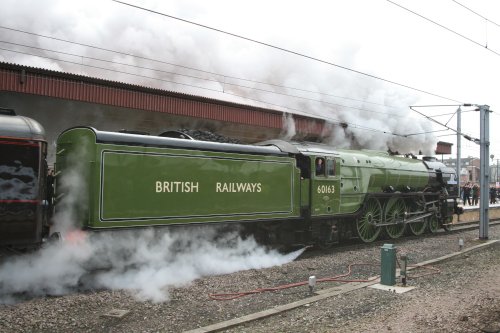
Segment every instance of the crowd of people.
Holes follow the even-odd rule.
[[[479,204],[480,188],[478,184],[472,184],[471,182],[467,182],[466,184],[461,187],[460,196],[462,200],[464,205],[468,205],[473,206]],[[496,187],[492,185],[489,190],[490,200],[490,204],[495,204],[497,201],[499,192]]]

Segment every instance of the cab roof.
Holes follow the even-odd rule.
[[[21,139],[37,140],[46,141],[45,131],[41,124],[34,120],[30,118],[22,116],[18,116],[13,111],[12,113],[2,112],[0,115],[0,137],[5,137]]]

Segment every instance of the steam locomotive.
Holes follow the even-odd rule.
[[[328,247],[342,239],[357,237],[367,243],[382,237],[398,238],[408,232],[418,236],[426,232],[434,232],[450,223],[453,215],[460,213],[457,203],[458,190],[454,170],[429,157],[423,160],[392,156],[385,152],[365,150],[343,150],[316,143],[303,143],[273,140],[251,145],[198,141],[184,135],[177,136],[168,131],[162,136],[100,131],[90,127],[75,127],[62,132],[57,140],[55,193],[48,201],[55,201],[55,211],[68,211],[77,228],[91,231],[182,225],[237,225],[264,242],[283,244],[316,244],[322,247]],[[30,202],[34,216],[44,195],[45,167],[43,160],[47,144],[42,140],[16,137],[16,140],[30,140],[37,148],[37,154],[28,162],[21,161],[21,167],[38,174],[31,179]],[[11,239],[17,237],[14,229],[27,222],[19,220],[16,195],[2,195],[1,231],[8,224]],[[33,240],[38,241],[47,236],[46,218],[39,221],[32,217]],[[26,148],[20,144],[8,144],[15,138],[2,134],[1,146],[11,150]],[[2,157],[1,166],[2,170],[15,170],[15,159]],[[19,178],[17,172],[0,172],[0,180]]]

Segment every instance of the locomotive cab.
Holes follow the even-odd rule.
[[[338,168],[336,164],[336,160],[334,156],[324,155],[315,155],[310,157],[312,165],[311,190],[311,215],[314,216],[330,215],[339,212],[340,194],[340,178],[338,174]]]

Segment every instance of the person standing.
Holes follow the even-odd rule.
[[[472,201],[473,205],[478,205],[479,201],[479,190],[480,190],[478,185],[476,184],[474,184],[472,188]]]
[[[465,184],[463,192],[464,198],[464,206],[467,202],[470,207],[471,203],[471,197],[470,199],[471,191],[471,185],[469,182]]]
[[[490,193],[489,191],[490,197],[490,204],[494,204],[496,203],[497,191],[497,190],[495,186],[491,186],[490,189]]]

